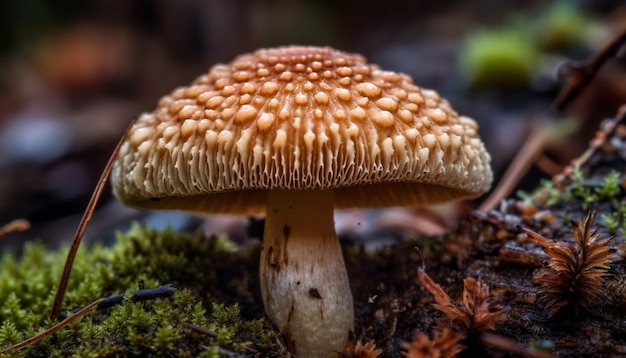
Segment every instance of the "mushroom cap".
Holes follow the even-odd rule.
[[[364,57],[327,48],[292,46],[261,50],[235,58],[231,63],[215,65],[188,86],[179,88],[161,98],[155,111],[139,115],[122,146],[112,172],[114,195],[126,205],[147,209],[171,209],[217,213],[252,213],[265,211],[267,189],[302,190],[334,190],[335,207],[372,207],[429,204],[460,198],[475,197],[487,191],[491,183],[490,157],[478,135],[478,126],[474,120],[457,114],[436,92],[416,86],[408,75],[384,70],[367,62]]]

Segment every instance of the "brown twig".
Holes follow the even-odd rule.
[[[600,132],[590,143],[586,151],[580,156],[572,161],[570,166],[565,169],[562,174],[556,176],[553,181],[557,186],[561,186],[568,182],[574,166],[583,167],[589,163],[589,162],[604,145],[608,141],[615,135],[618,127],[626,122],[626,105],[623,105],[618,111],[612,123],[610,123],[609,128],[604,128],[603,132]]]
[[[528,137],[501,179],[491,193],[478,209],[479,211],[486,212],[496,208],[500,201],[508,196],[530,167],[542,152],[549,141],[554,137],[553,130],[539,125],[537,128],[532,130]]]
[[[103,299],[99,299],[86,306],[76,313],[43,332],[36,335],[10,347],[0,350],[0,355],[4,354],[8,354],[18,350],[24,348],[41,340],[57,332],[57,331],[70,324],[93,309],[102,302],[105,300]]]
[[[54,319],[60,314],[62,302],[64,297],[72,266],[79,246],[86,229],[87,224],[90,220],[93,214],[96,205],[100,197],[109,175],[114,161],[125,139],[136,120],[132,120],[114,149],[104,169],[94,190],[80,222],[69,250],[65,265],[55,296],[54,302],[49,315],[50,319]]]
[[[611,58],[616,56],[626,41],[626,30],[587,61],[582,63],[568,63],[559,70],[560,74],[568,78],[567,82],[558,96],[553,103],[552,107],[560,112],[583,90],[596,75],[601,67]]]
[[[532,163],[538,159],[543,149],[553,136],[552,130],[541,128],[531,131],[529,138],[524,144],[496,187],[482,204],[478,210],[486,212],[495,208],[502,199],[508,196]],[[575,98],[594,77],[600,68],[610,58],[615,56],[626,41],[626,30],[621,35],[617,37],[609,44],[597,53],[589,61],[579,64],[570,64],[564,67],[569,80],[553,103],[553,107],[558,110],[562,110],[569,102]],[[577,160],[585,163],[597,150],[600,146],[592,146]],[[624,120],[624,111],[622,108],[618,121],[607,136],[612,135],[619,122]]]
[[[16,232],[22,232],[28,230],[30,227],[30,222],[24,219],[16,219],[0,227],[0,238],[4,237],[9,234]]]
[[[613,137],[618,127],[626,121],[626,105],[619,108],[614,121],[609,129],[603,137],[603,140],[591,143],[589,147],[579,158],[575,159],[573,163],[574,165],[583,166],[590,160],[593,155],[595,155],[605,142]]]
[[[547,176],[552,177],[562,172],[565,166],[565,165],[558,162],[552,159],[545,154],[540,154],[537,158],[534,163],[537,168],[542,172],[546,174]]]

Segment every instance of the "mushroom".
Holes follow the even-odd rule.
[[[477,134],[478,126],[472,119],[459,115],[436,92],[415,86],[408,75],[383,70],[358,56],[327,48],[292,46],[261,50],[240,56],[230,63],[215,66],[188,86],[179,88],[161,99],[153,112],[140,115],[120,150],[112,175],[115,196],[126,205],[144,209],[182,210],[199,213],[251,214],[265,212],[266,218],[260,265],[262,295],[268,317],[287,337],[290,350],[299,357],[330,357],[343,349],[354,326],[353,300],[339,242],[334,227],[333,208],[399,206],[436,203],[453,199],[474,197],[486,192],[491,182],[490,158]]]

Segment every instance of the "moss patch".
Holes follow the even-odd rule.
[[[258,249],[256,245],[248,249],[237,249],[228,239],[188,234],[176,234],[170,230],[159,231],[135,225],[128,233],[119,235],[118,244],[110,248],[98,245],[88,249],[81,248],[73,268],[64,306],[68,310],[83,306],[99,298],[137,290],[140,283],[148,289],[170,283],[179,290],[171,297],[132,303],[130,292],[126,294],[121,304],[102,310],[95,310],[52,336],[19,352],[15,356],[38,357],[61,357],[74,356],[89,357],[134,356],[215,357],[233,353],[280,357],[288,355],[280,346],[276,346],[272,330],[263,318],[263,308],[251,298],[258,295],[256,281],[249,278],[259,274],[256,266]],[[47,316],[67,250],[49,252],[41,244],[27,243],[22,259],[5,252],[0,263],[0,347],[7,347],[55,325]],[[211,334],[198,332],[194,327],[202,327]]]

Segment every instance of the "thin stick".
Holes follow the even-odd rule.
[[[426,267],[425,263],[425,260],[423,256],[422,255],[421,251],[418,246],[415,246],[414,249],[417,253],[419,256],[421,263],[420,269],[421,268],[424,272]]]
[[[177,290],[177,289],[170,284],[166,284],[156,288],[142,289],[130,292],[130,298],[132,302],[138,302],[160,298],[165,298],[173,296]],[[109,297],[104,299],[97,307],[98,310],[106,309],[118,304],[122,303],[126,295],[125,293]],[[83,307],[79,307],[69,312],[73,314],[85,308]],[[62,314],[60,318],[65,319]]]
[[[495,188],[484,202],[479,206],[478,211],[487,212],[495,208],[499,204],[501,200],[507,197],[543,150],[548,142],[553,137],[552,130],[544,127],[541,127],[532,131],[513,161],[507,169],[504,175]]]
[[[105,299],[98,299],[66,319],[58,323],[52,327],[48,329],[43,332],[36,335],[10,347],[0,350],[0,354],[7,354],[23,348],[39,341],[55,333],[59,330],[73,322],[90,311],[102,302]]]
[[[203,327],[201,327],[191,323],[186,323],[187,327],[194,331],[212,338],[217,338],[218,336],[218,334]]]
[[[165,298],[173,296],[177,289],[170,284],[166,284],[156,288],[151,288],[138,290],[130,292],[132,302],[138,302],[160,298]],[[123,300],[126,294],[119,294],[105,299],[102,303],[98,305],[98,309],[103,309],[108,308],[121,303]]]
[[[569,63],[564,69],[564,75],[569,77],[566,84],[552,105],[554,109],[561,111],[583,90],[596,75],[601,67],[611,58],[617,55],[620,49],[626,41],[626,31],[624,31],[610,43],[594,55],[591,59],[582,63]]]
[[[16,219],[0,227],[0,238],[4,237],[9,234],[16,232],[20,232],[28,230],[30,227],[30,222],[24,219]]]
[[[62,302],[64,297],[72,266],[79,246],[84,234],[86,227],[92,216],[96,205],[100,197],[109,175],[115,159],[120,149],[135,121],[133,119],[118,142],[105,167],[94,190],[77,229],[68,254],[65,265],[55,296],[49,317],[53,320],[60,314]]]
[[[609,128],[603,128],[591,142],[589,146],[582,155],[572,161],[570,166],[569,166],[560,174],[553,178],[553,182],[558,185],[563,185],[569,182],[571,173],[573,172],[573,167],[585,167],[603,146],[606,142],[611,140],[614,136],[619,126],[623,125],[626,121],[626,105],[623,105],[618,111]]]
[[[573,164],[581,167],[586,165],[590,160],[599,150],[602,146],[614,136],[619,126],[623,124],[626,120],[626,106],[622,106],[618,111],[615,117],[611,127],[606,131],[603,137],[600,141],[593,141],[590,145],[588,149],[578,158],[573,161]]]

